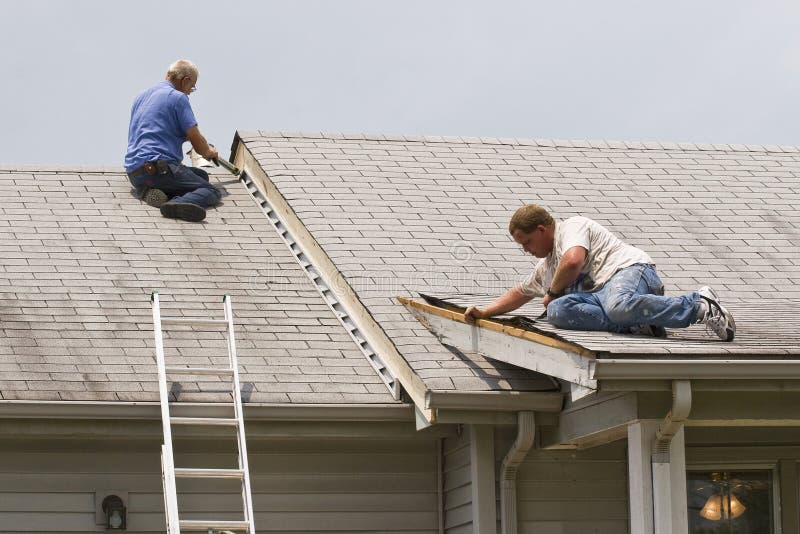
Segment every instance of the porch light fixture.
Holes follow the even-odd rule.
[[[715,493],[710,496],[700,512],[700,515],[707,520],[716,521],[723,519],[734,519],[739,517],[745,512],[746,508],[731,491],[731,485],[724,474],[716,473],[712,473],[712,479],[715,489]]]
[[[110,530],[122,530],[126,529],[126,508],[121,498],[116,495],[109,495],[102,501],[102,509],[106,517],[106,528]]]

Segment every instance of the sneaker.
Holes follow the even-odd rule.
[[[667,333],[665,328],[660,326],[652,325],[639,325],[630,327],[629,334],[636,335],[645,336],[659,338],[663,339],[667,337]]]
[[[166,194],[162,190],[153,188],[148,188],[142,196],[142,200],[148,205],[155,208],[159,208],[167,202],[168,198]]]
[[[720,304],[719,296],[708,286],[703,286],[698,291],[699,295],[705,302],[707,309],[704,316],[698,321],[705,324],[707,329],[713,331],[721,340],[729,342],[734,340],[736,328],[734,319],[731,313]]]
[[[180,219],[192,222],[198,222],[203,220],[206,215],[206,210],[202,207],[198,205],[186,202],[182,202],[168,201],[160,207],[161,214],[165,217],[175,219]]]

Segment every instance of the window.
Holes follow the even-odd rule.
[[[775,534],[775,526],[773,470],[716,470],[688,471],[687,481],[689,534]]]

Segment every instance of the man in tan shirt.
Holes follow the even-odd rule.
[[[721,305],[715,292],[707,286],[679,297],[663,296],[663,286],[651,258],[644,251],[623,242],[604,227],[588,218],[577,216],[557,223],[542,206],[531,204],[518,209],[510,221],[509,232],[524,251],[541,259],[526,280],[507,292],[485,308],[470,307],[465,312],[466,319],[479,319],[510,312],[536,297],[542,297],[549,322],[560,328],[628,333],[646,333],[660,337],[666,336],[665,327],[676,328],[703,323],[723,341],[733,341],[735,334],[735,323],[731,314]]]

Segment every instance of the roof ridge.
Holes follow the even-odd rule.
[[[638,150],[670,150],[781,153],[800,153],[800,146],[768,145],[714,143],[662,142],[645,142],[602,140],[570,140],[541,138],[537,139],[460,136],[443,136],[388,134],[365,134],[322,132],[302,132],[258,130],[236,132],[242,137],[252,136],[315,139],[327,139],[373,141],[385,141],[441,143],[489,144],[548,147],[557,148],[572,148]]]

